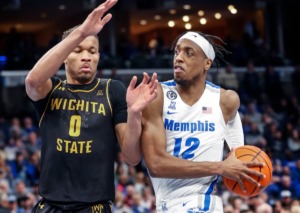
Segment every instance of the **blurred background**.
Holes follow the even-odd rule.
[[[228,62],[212,68],[209,72],[208,80],[225,88],[237,91],[241,99],[240,112],[244,127],[245,143],[258,146],[267,152],[273,161],[274,171],[272,183],[262,195],[252,198],[239,198],[225,190],[221,180],[218,186],[218,192],[224,200],[225,212],[299,212],[300,186],[300,121],[299,117],[300,83],[299,38],[296,32],[300,24],[298,16],[300,5],[300,1],[288,0],[212,0],[208,1],[198,0],[120,0],[111,11],[113,18],[100,33],[101,57],[98,69],[98,76],[114,78],[123,81],[126,87],[134,74],[141,79],[143,71],[150,73],[157,72],[160,81],[172,79],[173,53],[170,49],[173,41],[177,36],[187,30],[199,31],[218,36],[226,43],[226,48],[233,53],[225,57]],[[92,10],[103,1],[97,0],[1,0],[0,9],[0,165],[0,201],[1,211],[14,212],[29,212],[39,197],[37,193],[39,175],[40,141],[35,112],[25,97],[24,80],[28,72],[42,55],[61,40],[61,36],[64,31],[81,23]],[[116,158],[116,199],[114,212],[154,212],[154,197],[147,171],[142,161],[138,167],[131,167],[124,163],[120,154]],[[57,75],[64,78],[65,74],[62,66]]]

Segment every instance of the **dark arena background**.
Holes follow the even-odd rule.
[[[300,68],[299,37],[297,31],[300,27],[299,16],[300,0],[212,0],[208,1],[194,0],[120,0],[111,11],[113,18],[104,28],[99,35],[101,48],[101,57],[97,72],[98,77],[107,77],[121,80],[127,85],[134,74],[141,80],[143,72],[152,73],[157,72],[160,81],[173,79],[173,53],[170,49],[176,36],[187,30],[201,31],[207,34],[218,35],[226,44],[226,48],[233,53],[225,57],[227,62],[218,67],[214,66],[209,72],[208,80],[225,88],[235,90],[241,98],[241,106],[239,110],[244,128],[245,144],[257,146],[265,151],[271,158],[274,170],[270,186],[260,195],[250,198],[239,197],[227,191],[221,179],[218,184],[217,193],[222,197],[224,204],[224,212],[300,212]],[[0,11],[0,212],[29,212],[40,198],[38,192],[40,149],[41,141],[39,135],[37,117],[25,95],[24,80],[28,72],[45,52],[60,41],[63,31],[81,23],[93,8],[103,2],[98,0],[1,0]],[[117,155],[115,163],[116,200],[113,207],[114,212],[131,212],[136,213],[155,212],[155,198],[145,165],[142,161],[138,166],[132,167],[123,162],[122,155]],[[62,78],[66,78],[63,65],[56,74]]]

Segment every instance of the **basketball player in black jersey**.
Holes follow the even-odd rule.
[[[95,78],[97,66],[100,58],[99,47],[99,41],[97,35],[112,16],[111,14],[104,15],[112,6],[116,4],[117,0],[108,0],[93,10],[82,24],[65,32],[62,41],[46,53],[36,64],[28,74],[25,81],[27,95],[37,111],[42,140],[41,161],[41,173],[39,185],[39,192],[42,197],[33,210],[33,212],[72,212],[107,213],[111,212],[111,203],[114,199],[115,194],[114,183],[114,161],[116,142],[118,141],[122,152],[127,162],[132,165],[138,164],[141,159],[140,135],[141,131],[141,112],[157,95],[157,86],[156,73],[150,78],[145,72],[143,81],[136,87],[137,77],[133,77],[127,89],[120,81],[109,79],[99,79]],[[54,76],[63,62],[65,64],[67,80],[63,81]]]

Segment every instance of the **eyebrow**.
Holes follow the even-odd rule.
[[[89,46],[91,47],[86,48],[90,50],[93,49],[97,50],[98,48],[95,46]],[[84,48],[80,45],[79,45],[75,47],[75,49],[78,48],[82,49]]]
[[[180,47],[180,45],[176,45],[174,49],[174,50],[178,49],[182,49],[186,51],[192,50],[192,51],[196,52],[196,49],[191,46],[186,46]]]

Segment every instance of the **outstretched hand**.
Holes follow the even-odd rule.
[[[109,13],[107,14],[103,17],[104,14],[117,3],[117,0],[106,0],[105,2],[100,5],[92,11],[81,25],[80,28],[85,37],[93,35],[95,35],[100,32],[105,25],[105,24],[109,22],[112,17],[112,14]]]
[[[244,179],[258,186],[259,188],[260,184],[256,181],[250,176],[257,176],[263,178],[264,178],[264,174],[257,171],[251,169],[251,167],[262,167],[265,165],[264,164],[260,162],[250,161],[252,162],[247,162],[239,160],[235,155],[235,149],[232,149],[230,155],[223,161],[224,171],[223,176],[229,179],[231,179],[237,181],[243,191],[245,191],[245,187],[243,181]]]
[[[151,102],[157,97],[157,86],[158,82],[156,73],[153,74],[151,80],[149,81],[150,78],[148,74],[144,72],[143,75],[144,76],[142,81],[136,88],[135,86],[137,81],[137,77],[135,75],[132,79],[127,89],[126,99],[128,108],[129,109],[135,112],[140,112]]]

